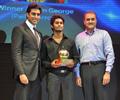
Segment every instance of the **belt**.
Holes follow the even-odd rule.
[[[48,71],[59,76],[65,76],[69,74],[71,71],[72,73],[72,70],[64,69],[61,69],[57,70],[50,70]]]
[[[85,64],[89,65],[89,66],[98,64],[107,62],[103,60],[100,61],[92,61],[86,62],[82,62],[81,65]]]

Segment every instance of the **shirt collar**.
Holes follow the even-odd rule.
[[[25,22],[31,30],[32,29],[37,26],[34,26],[36,25],[31,24],[29,20],[25,20],[27,21]]]
[[[67,36],[63,34],[63,39],[61,40],[65,39],[69,39],[68,38]],[[52,34],[49,39],[49,40],[53,40],[52,36],[54,35]]]
[[[89,35],[93,35],[97,29],[95,27],[92,32],[87,32],[87,30],[85,30],[85,33]]]

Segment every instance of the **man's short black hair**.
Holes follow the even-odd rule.
[[[50,22],[51,25],[53,25],[54,21],[58,18],[62,19],[63,23],[65,22],[64,18],[60,15],[58,14],[56,14],[52,16]]]
[[[40,13],[42,13],[42,9],[41,6],[36,3],[37,2],[33,2],[29,4],[27,9],[26,12],[29,13],[30,13],[31,9],[39,9],[40,11]]]

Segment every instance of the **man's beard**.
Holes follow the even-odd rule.
[[[62,32],[64,30],[53,30],[56,32]]]

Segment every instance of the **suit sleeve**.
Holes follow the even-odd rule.
[[[15,70],[16,70],[18,75],[21,74],[25,73],[24,72],[24,69],[23,68],[24,64],[22,60],[22,55],[23,41],[23,35],[20,27],[15,27],[12,32],[12,53],[13,61],[15,65]]]
[[[42,59],[42,63],[45,68],[49,68],[51,65],[51,64],[50,60],[48,56],[47,47],[45,41],[43,43],[42,49],[41,47],[42,51],[41,53],[42,57],[41,55]]]

